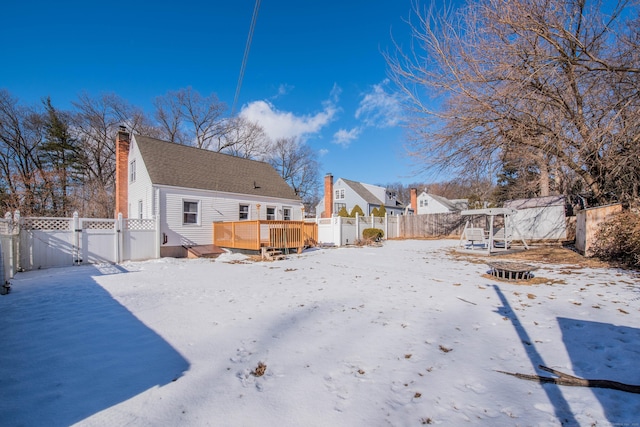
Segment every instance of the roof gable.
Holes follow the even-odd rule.
[[[460,208],[455,202],[444,197],[429,193],[423,191],[418,197],[418,199],[422,199],[427,198],[432,200],[438,203],[448,210],[452,212],[460,210]],[[457,199],[460,200],[462,199]]]
[[[153,184],[213,191],[288,199],[300,201],[299,197],[273,167],[267,163],[177,144],[135,134],[133,138],[137,145]]]
[[[355,193],[369,204],[377,205],[381,205],[384,203],[378,198],[362,184],[362,183],[341,178],[341,180],[355,192]]]

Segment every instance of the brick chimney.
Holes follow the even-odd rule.
[[[411,204],[411,208],[412,208],[414,212],[414,216],[418,214],[417,197],[417,189],[415,188],[411,188],[410,190]]]
[[[331,173],[327,173],[325,176],[324,185],[324,211],[322,215],[323,218],[331,218],[333,214],[333,177]]]
[[[124,126],[120,126],[119,130],[116,137],[116,150],[115,155],[116,159],[115,194],[115,217],[117,218],[118,214],[121,212],[124,218],[128,218],[128,158],[130,143],[130,135]]]

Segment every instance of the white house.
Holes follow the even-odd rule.
[[[404,204],[397,198],[397,194],[393,191],[383,187],[349,180],[340,177],[334,184],[333,179],[333,175],[329,173],[325,177],[324,196],[316,207],[316,216],[326,218],[335,215],[344,207],[349,214],[357,204],[362,210],[365,216],[369,216],[374,209],[379,209],[384,205],[387,215],[403,215],[407,209]]]
[[[464,199],[460,199],[450,200],[444,197],[428,193],[424,191],[417,196],[416,204],[417,214],[426,214],[447,213],[458,212],[462,210],[468,209],[468,200]]]
[[[131,136],[122,129],[116,138],[116,215],[121,212],[125,218],[158,218],[162,242],[160,256],[182,257],[186,255],[185,247],[213,244],[213,222],[266,219],[271,220],[301,220],[303,216],[303,205],[301,200],[272,166],[266,163],[168,142],[139,135]]]

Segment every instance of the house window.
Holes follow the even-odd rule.
[[[143,218],[143,200],[139,200],[138,203],[138,218],[141,219]]]
[[[291,216],[291,208],[289,207],[283,207],[283,220],[287,220],[288,221],[292,219]]]
[[[136,178],[136,163],[135,159],[130,162],[130,181],[131,183],[135,182]]]
[[[337,214],[343,208],[347,209],[346,208],[346,204],[344,203],[335,203],[334,206],[334,212]]]
[[[242,205],[242,203],[239,207],[239,220],[248,220],[249,218],[249,205]]]
[[[338,200],[343,200],[345,197],[345,190],[343,189],[336,189],[335,192],[335,199]]]
[[[275,214],[276,208],[274,207],[267,207],[267,211],[266,218],[268,220],[275,220],[276,218],[276,212]]]
[[[199,217],[198,213],[199,209],[199,202],[195,201],[189,201],[185,200],[183,203],[183,224],[199,224]]]

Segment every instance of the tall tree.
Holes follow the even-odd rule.
[[[268,161],[303,200],[307,212],[319,202],[319,191],[320,187],[319,172],[319,164],[315,159],[316,157],[312,149],[307,145],[294,138],[279,138],[274,143]]]
[[[0,89],[0,167],[2,171],[2,183],[6,210],[15,210],[20,209],[22,213],[27,215],[42,214],[46,210],[41,195],[43,181],[41,173],[42,169],[38,155],[38,149],[44,138],[44,121],[41,111],[19,105],[18,100],[14,98],[5,89]]]
[[[468,3],[460,9],[439,11],[433,6],[423,9],[415,2],[411,25],[413,40],[409,52],[398,45],[395,53],[386,55],[390,74],[407,101],[415,153],[433,166],[465,173],[473,169],[497,171],[503,159],[536,165],[540,185],[537,192],[544,193],[552,181],[560,189],[589,192],[600,202],[637,197],[639,159],[637,153],[640,136],[637,122],[640,106],[638,79],[640,65],[637,44],[640,34],[636,9],[629,0],[606,2],[586,0],[480,0]],[[559,183],[566,178],[575,179],[574,183]]]
[[[214,94],[204,97],[190,87],[172,91],[155,99],[154,104],[156,110],[155,117],[163,131],[165,138],[170,141],[186,145],[192,145],[198,148],[217,150],[214,144],[217,138],[224,133],[223,114],[226,109],[225,105]]]
[[[111,217],[114,211],[115,161],[115,139],[119,126],[124,125],[132,132],[158,137],[161,133],[150,124],[149,120],[142,111],[134,107],[118,96],[113,94],[105,94],[98,96],[94,96],[84,93],[73,104],[76,110],[73,120],[73,129],[74,135],[80,146],[81,178],[83,182],[82,191],[78,196],[82,201],[77,208],[82,216],[97,217]]]
[[[263,129],[259,124],[251,122],[239,116],[233,116],[222,121],[221,126],[221,133],[217,136],[213,150],[230,154],[235,156],[260,160],[266,159],[272,147],[271,141]]]
[[[71,216],[75,208],[69,193],[73,184],[79,184],[78,177],[81,168],[80,161],[80,150],[77,142],[70,132],[70,117],[68,113],[61,112],[53,107],[51,99],[47,98],[44,102],[45,109],[44,122],[45,139],[38,149],[38,154],[40,161],[41,171],[51,203],[50,215]]]

